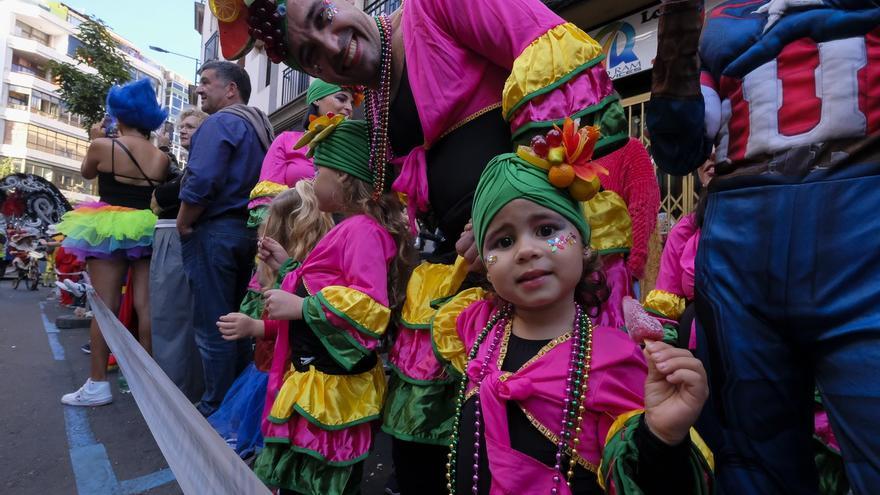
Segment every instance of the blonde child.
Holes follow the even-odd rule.
[[[709,493],[709,463],[688,436],[708,393],[704,370],[688,351],[649,341],[643,350],[619,329],[594,325],[591,320],[601,304],[602,278],[597,276],[594,254],[589,250],[589,227],[577,202],[564,190],[550,184],[547,172],[513,153],[494,158],[482,174],[473,204],[473,234],[493,292],[475,288],[462,292],[439,310],[431,327],[436,354],[461,382],[456,402],[457,415],[447,467],[450,493],[500,494],[505,493]]]
[[[402,296],[411,248],[407,225],[397,198],[382,191],[374,192],[375,175],[369,166],[369,136],[366,122],[323,117],[313,121],[307,136],[318,136],[319,142],[311,142],[317,172],[315,190],[320,210],[344,217],[318,244],[300,265],[285,277],[279,290],[266,291],[266,320],[260,321],[228,315],[219,324],[248,334],[278,329],[266,400],[267,415],[263,430],[266,444],[255,465],[256,474],[269,485],[281,488],[281,493],[292,492],[319,495],[359,492],[364,461],[372,444],[374,423],[379,417],[385,391],[385,378],[382,364],[375,351]]]
[[[268,215],[261,227],[262,235],[258,245],[259,260],[257,270],[249,285],[247,293],[240,306],[240,313],[222,317],[218,326],[225,340],[235,340],[243,338],[256,338],[254,361],[239,376],[225,396],[220,408],[209,417],[208,421],[237,453],[243,458],[249,457],[263,446],[263,438],[260,430],[263,414],[268,373],[276,336],[271,333],[240,334],[222,324],[225,320],[246,317],[260,319],[263,313],[263,292],[279,285],[284,276],[298,265],[326,232],[332,228],[332,218],[318,209],[313,183],[304,180],[275,197],[268,208]]]

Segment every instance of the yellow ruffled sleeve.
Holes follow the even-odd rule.
[[[591,231],[590,247],[600,254],[624,253],[629,252],[632,246],[632,222],[628,212],[625,200],[619,195],[613,191],[606,190],[598,192],[590,201],[581,203],[583,213],[589,222]]]
[[[274,197],[288,189],[288,186],[271,181],[265,180],[257,183],[250,193],[249,201],[261,197]]]
[[[564,23],[551,29],[536,39],[515,59],[511,73],[505,84],[502,95],[502,109],[504,117],[509,119],[520,106],[532,99],[555,89],[586,69],[596,65],[603,59],[602,47],[586,33],[572,23]]]
[[[467,351],[458,331],[458,319],[462,312],[472,304],[485,298],[487,292],[480,288],[472,288],[461,292],[438,310],[431,323],[432,341],[435,355],[441,363],[446,364],[447,370],[452,374],[460,376],[463,372],[467,364]]]
[[[644,308],[668,319],[674,320],[678,320],[681,316],[685,309],[687,301],[684,297],[659,289],[654,289],[647,295]]]
[[[375,338],[380,338],[386,331],[391,315],[391,310],[368,295],[360,291],[340,286],[329,286],[322,289],[316,296],[325,308],[354,326],[358,331]]]
[[[375,350],[381,337],[385,332],[390,319],[391,310],[362,292],[347,287],[329,286],[303,300],[303,320],[317,336],[334,360],[349,371]]]
[[[453,265],[429,263],[422,263],[414,269],[407,284],[406,298],[401,315],[401,324],[407,328],[416,329],[430,329],[431,321],[437,311],[435,306],[438,301],[451,296],[458,290],[467,275],[469,265],[462,257],[458,257]]]

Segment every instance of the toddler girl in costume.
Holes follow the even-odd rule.
[[[512,153],[494,158],[482,174],[473,204],[473,229],[477,247],[495,292],[492,296],[477,288],[462,292],[438,311],[431,328],[436,352],[452,373],[463,378],[455,404],[458,411],[447,467],[450,493],[506,494],[511,493],[710,493],[709,462],[688,434],[709,392],[702,366],[688,351],[649,341],[643,351],[619,329],[593,325],[590,316],[598,310],[600,278],[596,278],[589,249],[589,226],[570,194],[548,183],[548,173]]]
[[[258,254],[260,258],[257,271],[240,306],[240,312],[221,317],[218,326],[225,339],[256,338],[254,361],[240,375],[227,393],[219,409],[208,418],[209,422],[242,458],[247,458],[263,445],[261,427],[268,377],[275,341],[274,326],[266,332],[239,332],[239,330],[255,329],[257,325],[239,325],[238,320],[246,318],[259,321],[263,315],[263,292],[278,287],[285,276],[299,264],[333,225],[331,217],[318,209],[312,181],[302,180],[280,194],[267,206],[268,214],[262,226]]]
[[[269,380],[264,427],[265,445],[255,464],[255,472],[268,485],[280,487],[283,493],[293,492],[317,495],[359,493],[364,462],[372,445],[374,421],[378,420],[385,392],[385,378],[382,364],[375,350],[388,326],[393,308],[402,297],[407,252],[412,249],[406,222],[396,197],[373,189],[374,174],[369,165],[369,136],[366,122],[344,120],[340,117],[314,119],[307,134],[318,173],[314,184],[320,210],[340,214],[345,218],[324,236],[299,267],[285,277],[279,290],[267,290],[265,300],[266,320],[242,323],[278,332]]]

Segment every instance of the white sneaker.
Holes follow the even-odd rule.
[[[64,284],[68,291],[72,293],[76,297],[82,297],[85,292],[85,287],[81,284],[73,281],[69,279],[65,279]]]
[[[64,395],[60,401],[64,404],[74,406],[98,406],[108,404],[113,400],[109,382],[107,381],[93,381],[90,377],[83,386],[75,392]]]

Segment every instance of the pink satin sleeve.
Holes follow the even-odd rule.
[[[681,284],[684,296],[687,300],[693,300],[694,296],[695,274],[695,260],[698,248],[700,236],[699,228],[688,240],[684,246],[680,260],[681,276]]]
[[[687,243],[696,228],[694,214],[683,216],[679,221],[670,231],[662,253],[660,267],[655,288],[679,296],[685,296],[682,286],[682,254]]]

